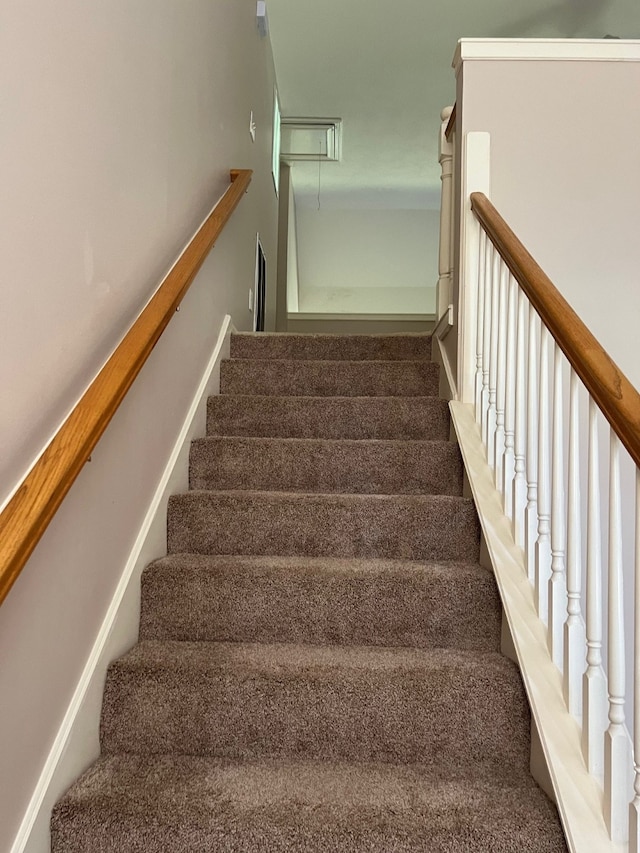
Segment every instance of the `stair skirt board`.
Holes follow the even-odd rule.
[[[193,441],[190,464],[191,490],[167,500],[168,555],[148,565],[142,577],[140,641],[111,662],[107,670],[100,729],[101,757],[71,786],[52,811],[52,853],[194,853],[211,848],[229,853],[388,853],[520,853],[565,853],[567,848],[555,807],[530,776],[530,711],[519,670],[499,649],[501,609],[493,574],[479,564],[480,528],[473,502],[464,496],[460,452],[447,442],[441,415],[433,418],[436,433],[404,438],[416,426],[416,411],[443,411],[425,402],[438,394],[438,367],[432,363],[426,336],[330,339],[326,336],[231,336],[230,357],[220,364],[221,395],[236,399],[235,412],[209,402],[209,436]],[[392,414],[402,440],[390,430],[380,439],[382,415],[362,419],[376,409]],[[270,413],[255,434],[261,402]],[[245,415],[241,402],[254,398],[253,410]],[[280,411],[292,430],[277,424]]]
[[[546,633],[537,615],[532,588],[528,580],[522,552],[515,544],[509,520],[504,514],[500,496],[495,488],[493,474],[487,463],[472,406],[456,401],[451,404],[452,423],[459,443],[482,530],[481,562],[492,567],[504,610],[506,640],[512,647],[511,655],[519,665],[532,714],[535,741],[539,738],[537,761],[553,786],[569,849],[573,853],[621,853],[623,847],[611,841],[603,819],[602,791],[594,777],[587,772],[582,753],[580,727],[566,707],[561,676],[549,654]]]
[[[234,330],[231,316],[226,315],[221,326],[210,358],[186,415],[170,456],[167,461],[129,557],[63,721],[57,733],[10,853],[49,853],[51,813],[55,803],[78,777],[99,755],[98,724],[103,698],[105,676],[110,663],[130,649],[138,637],[140,614],[140,579],[143,571],[150,561],[166,552],[166,508],[170,496],[188,487],[188,459],[192,441],[205,433],[207,401],[219,392],[219,370],[221,361],[229,355],[231,334]]]

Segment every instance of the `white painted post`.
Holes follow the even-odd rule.
[[[538,418],[538,360],[537,345],[540,323],[538,316],[533,307],[529,304],[527,403],[527,440],[526,455],[527,501],[524,526],[526,567],[529,580],[535,587],[535,544],[537,540],[538,522]]]
[[[461,192],[463,201],[460,228],[460,254],[458,314],[458,395],[461,402],[473,405],[475,390],[476,345],[478,294],[478,269],[480,226],[471,210],[470,195],[477,191],[490,195],[489,177],[490,163],[490,135],[483,132],[469,132],[463,137],[462,154]]]
[[[604,775],[604,735],[607,724],[607,694],[606,681],[602,664],[603,617],[602,608],[602,560],[600,531],[601,515],[597,407],[593,399],[589,397],[588,487],[587,516],[586,626],[587,648],[587,667],[583,680],[582,750],[589,772],[598,778]]]
[[[512,519],[513,507],[513,485],[515,460],[514,453],[515,407],[516,361],[517,309],[519,286],[510,273],[507,282],[507,323],[506,346],[506,367],[504,421],[504,451],[502,465],[502,479],[501,488],[503,496],[504,511],[508,518]]]
[[[634,797],[630,805],[629,824],[629,853],[640,853],[640,469],[636,469],[635,542],[634,626],[634,731],[633,735],[634,753]]]
[[[550,471],[551,462],[550,455],[550,430],[549,411],[550,407],[549,386],[549,366],[548,362],[549,332],[542,323],[540,340],[539,381],[538,456],[538,534],[535,547],[535,592],[537,611],[542,622],[548,624],[548,591],[551,567],[550,520],[551,508]]]
[[[488,238],[485,231],[481,228],[480,232],[479,247],[478,276],[478,297],[476,339],[476,370],[475,393],[475,412],[476,422],[481,426],[482,420],[483,363],[484,304],[485,294],[486,259]]]
[[[439,161],[441,168],[441,197],[440,220],[439,263],[439,275],[437,289],[437,312],[439,320],[446,312],[451,302],[452,294],[452,254],[453,238],[452,230],[453,188],[453,145],[446,137],[446,127],[454,107],[450,106],[441,111],[441,124],[439,142]]]
[[[487,426],[486,430],[487,436],[486,449],[488,465],[495,470],[495,441],[496,419],[496,398],[498,363],[498,338],[500,283],[500,269],[502,260],[499,253],[495,250],[491,275],[492,279],[492,292],[490,332],[489,361],[489,403],[487,413]]]
[[[628,837],[629,792],[628,788],[629,770],[629,759],[625,723],[625,657],[624,634],[622,533],[620,475],[620,441],[612,429],[610,439],[609,499],[608,598],[608,660],[609,726],[605,734],[605,768],[604,787],[605,821],[612,840],[616,843],[624,843]]]
[[[503,466],[505,443],[504,416],[506,393],[506,362],[508,307],[508,290],[510,274],[505,262],[500,258],[499,281],[499,300],[497,338],[496,393],[496,428],[494,438],[494,483],[497,489],[501,490],[503,486]]]
[[[567,618],[564,628],[564,695],[569,711],[580,720],[582,713],[582,683],[585,666],[585,628],[581,613],[581,589],[582,567],[581,538],[581,510],[579,424],[579,378],[572,368],[570,374],[569,445],[568,468],[567,535],[566,569],[567,579]]]
[[[558,345],[554,344],[554,372],[552,414],[552,440],[551,469],[552,473],[551,496],[551,576],[549,582],[549,613],[548,620],[549,630],[548,641],[550,653],[555,664],[562,671],[564,660],[564,625],[567,609],[567,592],[565,572],[565,515],[566,511],[564,479],[563,384],[563,354]]]
[[[517,285],[517,325],[515,411],[514,455],[514,476],[512,494],[512,510],[513,534],[516,544],[524,549],[525,545],[525,511],[527,499],[526,464],[526,389],[525,356],[527,343],[526,336],[526,321],[527,301],[523,292]]]
[[[493,291],[495,284],[493,277],[493,264],[496,251],[492,243],[488,240],[485,258],[484,293],[483,322],[483,374],[481,425],[482,442],[485,448],[488,446],[489,376],[491,330],[492,318],[491,314],[493,301]]]

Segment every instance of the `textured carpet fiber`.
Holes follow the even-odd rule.
[[[430,361],[431,341],[427,335],[338,336],[326,335],[232,335],[231,358],[221,366],[221,395],[208,402],[207,437],[192,443],[189,494],[172,496],[168,510],[168,556],[149,565],[142,578],[140,643],[108,668],[100,729],[102,756],[56,805],[52,818],[52,853],[474,853],[567,853],[557,811],[528,774],[530,714],[517,668],[499,652],[501,611],[493,575],[479,565],[479,527],[472,501],[462,497],[462,464],[457,447],[450,442],[447,404],[436,398],[439,371]]]

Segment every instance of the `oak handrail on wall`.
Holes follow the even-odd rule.
[[[486,196],[482,193],[471,193],[471,207],[489,237],[529,300],[632,458],[636,465],[640,467],[640,395],[581,320],[519,240]]]
[[[0,516],[0,604],[5,598],[70,488],[86,462],[179,305],[207,256],[251,182],[252,170],[231,170],[231,185],[181,255],[177,262],[15,493]]]

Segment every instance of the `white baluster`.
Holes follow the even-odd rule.
[[[570,712],[580,720],[582,713],[582,681],[585,668],[585,628],[581,613],[581,588],[582,566],[581,537],[581,511],[579,425],[579,378],[572,368],[570,376],[569,447],[568,466],[567,535],[566,569],[567,583],[567,618],[564,628],[564,697]]]
[[[551,567],[550,519],[551,511],[550,465],[550,432],[549,411],[550,407],[548,350],[549,346],[549,334],[543,323],[541,327],[540,342],[538,444],[538,534],[535,546],[535,582],[536,604],[539,617],[546,624],[548,620],[548,591]]]
[[[634,634],[634,770],[634,798],[630,805],[629,832],[629,853],[640,853],[640,469],[636,468],[635,542]]]
[[[483,281],[484,287],[483,309],[482,356],[482,382],[481,405],[481,428],[483,445],[487,448],[488,438],[489,378],[491,317],[492,297],[494,284],[492,274],[495,249],[492,243],[487,239],[485,254],[485,269]]]
[[[537,346],[540,324],[538,316],[530,304],[529,307],[527,394],[527,440],[526,455],[527,501],[524,528],[527,575],[531,583],[535,586],[535,545],[538,533],[538,509],[537,505],[538,485],[538,374],[539,368]]]
[[[487,414],[487,439],[486,446],[488,463],[491,468],[495,468],[495,440],[496,418],[496,396],[498,361],[499,296],[500,292],[500,276],[501,258],[497,251],[494,251],[491,276],[492,280],[491,297],[489,364],[489,402]]]
[[[504,416],[506,389],[506,355],[507,333],[507,304],[508,300],[509,270],[501,260],[500,266],[499,287],[498,338],[496,384],[496,428],[494,438],[494,463],[495,467],[494,478],[495,487],[499,490],[503,488],[503,462],[505,443]]]
[[[583,681],[583,706],[582,745],[583,753],[589,772],[598,777],[604,775],[604,735],[607,724],[607,702],[606,681],[602,663],[603,618],[602,606],[602,561],[600,527],[601,521],[601,505],[598,436],[597,407],[593,399],[589,397],[588,491],[587,516],[586,626],[587,648],[587,667]]]
[[[514,477],[512,489],[512,505],[513,537],[519,547],[525,548],[524,525],[524,517],[527,498],[526,465],[526,381],[525,369],[526,335],[526,319],[527,305],[526,298],[522,290],[518,286],[517,291],[517,325],[515,409],[514,453]]]
[[[513,510],[513,500],[512,487],[514,476],[514,451],[515,405],[516,361],[517,303],[519,287],[513,276],[508,274],[507,287],[507,322],[506,345],[506,370],[504,416],[504,451],[502,465],[502,479],[501,488],[504,498],[503,504],[505,515],[511,519]]]
[[[551,576],[549,582],[549,611],[548,620],[549,630],[548,641],[550,653],[555,664],[561,671],[564,663],[564,625],[567,609],[567,593],[565,571],[565,518],[564,459],[563,446],[564,442],[563,423],[563,355],[558,345],[554,343],[554,371],[552,417],[552,441],[551,468],[552,472],[551,495]]]
[[[481,227],[479,241],[478,284],[477,298],[478,302],[477,311],[476,346],[476,368],[475,391],[475,416],[479,426],[482,422],[482,404],[483,370],[482,364],[483,360],[484,305],[485,280],[486,270],[487,238],[486,232]]]
[[[620,443],[618,437],[611,431],[610,447],[609,502],[608,597],[608,658],[609,726],[605,734],[605,769],[604,788],[605,820],[612,840],[617,843],[626,842],[628,835],[628,812],[629,804],[628,783],[629,773],[627,740],[625,728],[625,658],[624,635],[622,539],[620,473]]]

